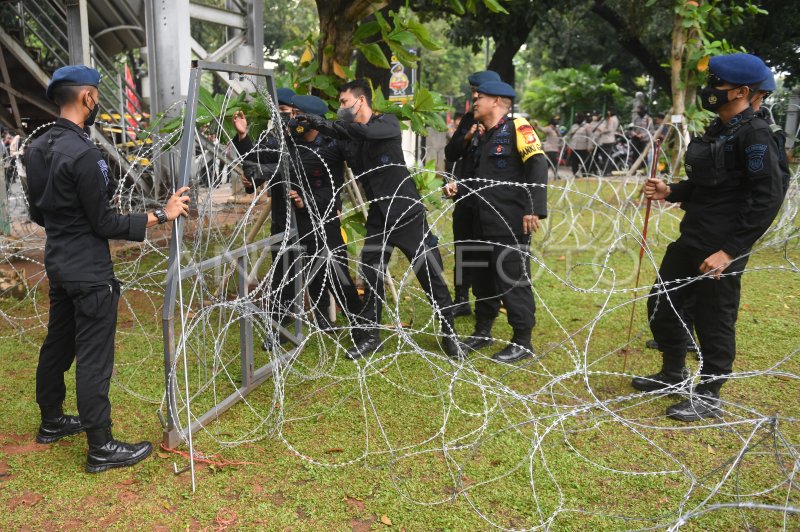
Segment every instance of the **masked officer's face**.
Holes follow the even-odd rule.
[[[474,105],[478,97],[477,87],[475,86],[470,86],[471,92],[471,96],[473,105]]]

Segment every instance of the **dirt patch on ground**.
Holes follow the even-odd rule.
[[[369,517],[363,520],[355,519],[351,520],[351,526],[352,532],[369,532],[371,529],[373,524],[378,520],[377,516],[373,514]]]
[[[36,443],[32,435],[0,434],[0,452],[10,455],[15,455],[26,454],[32,452],[39,452],[48,450],[49,444],[40,444]]]
[[[0,461],[0,483],[13,479],[15,476],[10,473],[10,469],[6,461]]]
[[[20,507],[30,507],[34,506],[43,500],[43,496],[33,492],[24,492],[24,493],[16,497],[11,498],[8,502],[8,508],[13,511]]]
[[[364,501],[349,497],[347,497],[345,502],[347,509],[352,509],[360,513],[364,511],[365,507],[365,503]]]
[[[268,496],[271,501],[275,506],[279,507],[286,503],[286,497],[282,491],[278,491]]]

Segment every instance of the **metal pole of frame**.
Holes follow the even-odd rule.
[[[176,385],[175,379],[176,355],[174,314],[180,277],[180,267],[179,246],[182,240],[183,228],[183,220],[180,216],[173,223],[162,320],[164,340],[166,396],[168,408],[167,426],[164,432],[164,443],[169,447],[177,446],[178,440],[175,430],[176,422],[172,413],[178,409],[175,401]],[[191,158],[194,153],[195,123],[200,82],[197,65],[193,63],[190,76],[189,91],[184,112],[183,134],[180,145],[180,159],[176,189],[183,187],[188,182],[191,169]]]
[[[271,376],[284,364],[289,363],[301,352],[303,341],[301,314],[303,310],[303,272],[302,257],[292,261],[294,267],[296,295],[293,305],[295,316],[293,333],[265,315],[265,311],[247,300],[248,290],[248,254],[258,252],[286,238],[289,244],[285,256],[293,258],[297,254],[298,238],[296,219],[292,210],[287,234],[280,234],[255,242],[245,242],[242,247],[205,260],[198,264],[182,268],[180,257],[184,221],[180,218],[174,222],[166,282],[162,321],[163,327],[167,418],[164,422],[163,443],[170,448],[178,445],[182,436],[187,436],[191,445],[191,434],[214,420]],[[235,260],[238,282],[237,293],[241,304],[239,320],[240,332],[241,386],[204,413],[194,413],[182,433],[177,430],[177,415],[179,411],[176,403],[177,387],[176,377],[177,347],[175,343],[175,316],[176,304],[181,297],[179,280],[192,277]],[[175,188],[183,187],[189,180],[196,137],[195,119],[197,113],[200,81],[203,71],[236,73],[258,79],[265,79],[273,101],[277,101],[272,72],[257,68],[202,61],[194,61],[192,66],[187,100],[184,112],[184,127],[180,145],[180,160]],[[296,347],[284,353],[279,353],[266,365],[254,368],[253,323],[255,319],[265,320],[279,333],[289,338]],[[289,176],[289,165],[284,156],[283,175]],[[288,198],[289,182],[286,178],[283,183]],[[191,398],[187,396],[187,417],[189,417],[189,403]],[[283,256],[276,260],[285,260]]]

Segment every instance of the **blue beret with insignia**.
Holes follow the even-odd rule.
[[[511,98],[515,98],[516,94],[512,86],[502,81],[490,81],[482,84],[477,88],[477,92],[482,94]]]
[[[473,73],[468,77],[468,81],[471,86],[478,87],[484,83],[492,81],[502,81],[498,73],[494,71],[488,70]]]
[[[727,82],[738,85],[755,85],[761,83],[767,77],[766,72],[767,68],[763,60],[753,55],[744,53],[726,55],[711,57],[709,64],[709,69],[712,76],[712,86],[716,86],[720,85],[719,81]]]
[[[276,91],[276,95],[278,100],[278,104],[281,105],[294,106],[293,101],[295,93],[292,89],[288,88],[278,88]]]
[[[53,100],[52,92],[55,87],[64,85],[73,86],[91,86],[98,87],[100,79],[100,73],[95,69],[82,65],[69,65],[58,69],[54,72],[50,82],[46,90],[46,95],[48,99]]]
[[[319,97],[311,95],[296,95],[293,100],[293,106],[306,114],[312,114],[324,117],[328,110],[328,105]]]

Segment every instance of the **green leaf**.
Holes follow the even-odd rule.
[[[379,11],[375,13],[376,19],[380,27],[382,33],[386,34],[390,33],[392,29],[390,24],[386,20]]]
[[[418,59],[418,57],[414,54],[405,49],[402,45],[398,45],[398,44],[392,41],[385,41],[396,58],[405,66],[410,68],[415,66]],[[389,68],[388,64],[386,68]]]
[[[357,29],[354,34],[353,39],[354,43],[359,43],[368,38],[378,33],[381,29],[380,24],[376,21],[369,21],[371,22],[362,23]]]
[[[414,101],[414,109],[417,111],[433,111],[435,108],[435,101],[433,96],[430,91],[422,87],[417,87],[415,92]]]
[[[380,47],[377,43],[372,43],[368,44],[364,44],[357,47],[371,64],[382,68],[389,69],[390,65],[388,61]]]
[[[497,13],[508,14],[508,11],[496,0],[483,0],[485,6],[492,12]]]
[[[450,2],[451,6],[456,13],[456,14],[460,15],[464,15],[466,12],[464,7],[460,0],[450,0]]]

